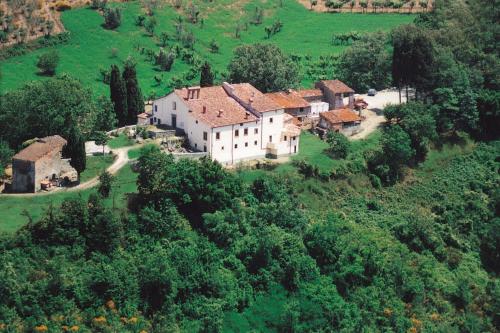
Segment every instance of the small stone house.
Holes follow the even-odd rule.
[[[325,132],[329,130],[340,132],[347,136],[350,136],[359,132],[360,130],[361,117],[350,109],[346,108],[342,108],[344,109],[339,109],[321,113],[320,116],[319,129]]]
[[[323,94],[324,101],[329,103],[330,110],[343,108],[346,107],[353,109],[354,107],[354,90],[346,85],[346,84],[339,80],[324,80],[316,83],[316,88],[321,90]],[[344,98],[348,98],[347,106],[344,103]]]
[[[38,139],[33,143],[19,152],[13,157],[12,164],[13,173],[12,184],[12,192],[34,192],[38,191],[42,188],[42,184],[46,185],[58,179],[62,179],[71,182],[78,180],[78,175],[75,169],[71,167],[68,159],[62,159],[62,153],[63,147],[68,143],[65,139],[58,135],[54,135]]]

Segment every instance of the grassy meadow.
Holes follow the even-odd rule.
[[[201,59],[208,60],[219,74],[220,78],[231,58],[234,48],[240,45],[261,42],[275,43],[287,53],[304,57],[309,55],[313,61],[321,57],[339,53],[347,46],[331,45],[331,34],[353,31],[366,32],[380,30],[387,31],[396,26],[413,21],[414,15],[384,14],[317,13],[308,10],[295,1],[286,1],[281,8],[276,1],[262,0],[225,0],[209,3],[199,1],[200,15],[203,19],[203,24],[187,24],[188,30],[192,30],[196,38],[195,51]],[[99,13],[88,8],[79,8],[61,13],[65,28],[72,34],[69,44],[55,46],[59,53],[60,61],[57,72],[70,74],[77,77],[97,95],[108,93],[108,87],[100,81],[100,69],[107,69],[114,63],[119,64],[130,55],[136,59],[140,84],[144,94],[164,94],[170,89],[166,86],[172,76],[183,77],[191,66],[177,58],[170,72],[161,72],[138,51],[141,47],[157,52],[159,48],[158,36],[165,31],[172,37],[175,31],[174,20],[180,15],[185,16],[184,10],[176,10],[167,4],[156,10],[155,16],[157,23],[153,37],[148,36],[143,28],[135,25],[135,19],[143,10],[138,1],[112,5],[122,7],[122,25],[114,31],[102,28],[103,18]],[[36,62],[39,55],[47,51],[45,48],[20,56],[8,59],[1,64],[0,91],[6,91],[17,88],[31,80],[45,79],[37,74]],[[284,24],[282,31],[267,40],[264,30],[265,26],[270,25],[278,19]],[[252,19],[256,6],[264,9],[264,22],[260,25],[244,24]],[[213,38],[220,46],[219,52],[215,54],[209,51],[209,45]],[[235,37],[236,27],[239,23],[243,28],[240,39]],[[162,83],[158,85],[154,79],[155,74],[163,77]],[[306,86],[312,84],[311,79],[304,79],[302,84]],[[174,40],[169,40],[167,45],[172,46]]]
[[[0,197],[0,211],[2,211],[0,218],[0,232],[11,233],[16,231],[28,222],[30,218],[34,221],[38,221],[50,205],[57,207],[67,198],[80,197],[87,199],[90,194],[96,191],[95,188],[79,191],[69,192],[65,191],[48,194],[27,197],[5,196]],[[113,186],[113,191],[110,197],[105,200],[106,205],[118,209],[124,208],[126,203],[126,194],[136,192],[136,175],[129,166],[124,166],[116,175],[116,180]],[[96,174],[100,172],[101,168],[96,166],[101,163],[91,163],[91,170],[96,170]],[[87,170],[84,172],[91,172]]]

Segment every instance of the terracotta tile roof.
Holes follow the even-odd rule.
[[[321,90],[319,89],[304,89],[302,90],[298,90],[297,92],[302,98],[315,97],[323,97],[323,94]]]
[[[222,86],[216,86],[214,87],[208,87],[200,88],[199,95],[195,98],[187,99],[188,89],[184,88],[175,90],[175,92],[186,104],[191,112],[192,116],[196,119],[213,127],[219,127],[236,124],[256,121],[258,118],[247,110],[233,98],[228,95]]]
[[[58,135],[54,135],[38,139],[33,143],[27,147],[16,154],[12,159],[31,161],[36,161],[48,154],[57,151],[61,151],[62,149],[67,143],[65,139]]]
[[[342,109],[338,109],[332,110],[325,112],[320,113],[320,117],[324,118],[324,119],[332,124],[344,123],[351,122],[361,121],[361,118],[354,112],[350,109],[348,108],[344,108]]]
[[[339,80],[324,80],[320,82],[329,89],[336,93],[354,93],[354,90],[341,81]]]
[[[298,108],[305,108],[310,107],[310,104],[304,99],[294,90],[289,90],[285,92],[269,93],[264,95],[270,98],[276,103],[280,105],[283,109]]]
[[[280,105],[248,83],[241,83],[239,84],[229,84],[228,86],[232,87],[234,95],[244,103],[246,104],[250,104],[253,109],[261,113],[282,109]]]

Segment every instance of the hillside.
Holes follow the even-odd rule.
[[[108,94],[108,88],[102,83],[101,70],[108,70],[111,64],[119,64],[130,55],[137,60],[138,77],[145,96],[152,94],[161,95],[170,89],[173,81],[194,82],[198,76],[198,62],[207,59],[218,73],[217,79],[222,79],[232,54],[232,50],[238,45],[258,42],[267,42],[277,44],[287,53],[301,58],[303,79],[302,85],[311,85],[320,75],[331,76],[332,67],[322,68],[320,57],[327,57],[340,53],[348,45],[332,45],[332,34],[354,31],[363,32],[381,30],[387,31],[400,24],[411,22],[415,16],[408,15],[386,14],[369,15],[347,14],[340,15],[311,12],[295,1],[286,1],[282,8],[273,1],[256,0],[235,2],[226,0],[222,2],[211,3],[199,2],[200,19],[195,25],[184,19],[187,30],[193,32],[196,41],[194,45],[195,59],[177,57],[170,72],[160,72],[147,55],[151,52],[156,53],[160,48],[159,36],[165,31],[170,37],[167,43],[167,48],[175,47],[175,20],[180,15],[186,16],[184,7],[177,9],[169,5],[160,6],[155,12],[154,17],[157,23],[152,36],[135,24],[136,16],[145,11],[139,2],[112,4],[122,9],[122,25],[115,30],[107,30],[102,27],[103,19],[99,12],[85,8],[81,8],[63,12],[61,17],[66,29],[71,35],[70,43],[53,47],[59,52],[60,62],[57,71],[70,73],[82,80],[85,86],[91,87],[95,94]],[[49,49],[44,48],[25,55],[14,57],[3,61],[0,88],[5,91],[17,88],[27,81],[40,79],[35,66],[37,57]],[[267,39],[264,27],[277,20],[285,22],[281,32]],[[252,18],[257,7],[263,9],[264,15],[263,23],[258,25],[248,23]],[[210,43],[214,39],[220,48],[217,53],[210,52]],[[240,38],[235,37],[236,30],[239,25]],[[160,84],[154,77],[161,79]]]

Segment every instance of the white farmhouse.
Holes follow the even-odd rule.
[[[292,123],[293,118],[286,115],[282,107],[248,83],[236,84],[223,83],[222,86],[207,87],[203,88],[193,87],[178,89],[167,95],[154,101],[153,106],[153,123],[158,125],[163,124],[184,132],[192,148],[199,151],[208,152],[213,159],[227,165],[233,164],[239,161],[264,157],[270,155],[274,157],[298,153],[300,129]]]

